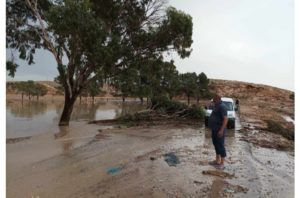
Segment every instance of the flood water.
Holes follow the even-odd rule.
[[[58,124],[63,107],[63,101],[24,101],[23,103],[19,101],[7,101],[6,116],[6,120],[7,130],[6,134],[7,138],[25,137],[30,136],[46,133],[52,132],[56,133],[60,130]],[[74,125],[74,123],[79,122],[87,122],[93,120],[100,120],[117,118],[119,116],[123,114],[129,113],[133,113],[146,107],[138,102],[126,102],[124,103],[120,101],[99,101],[94,103],[90,102],[80,102],[82,103],[77,102],[74,107],[71,118],[71,122],[70,125]]]
[[[6,144],[7,157],[6,164],[7,197],[211,197],[214,193],[214,184],[219,182],[219,177],[203,175],[202,171],[213,170],[207,163],[214,158],[215,152],[209,136],[210,131],[203,126],[181,126],[173,124],[124,128],[120,126],[114,127],[101,124],[86,124],[91,120],[110,119],[115,118],[125,113],[133,113],[146,107],[137,102],[101,101],[93,103],[76,103],[69,127],[61,127],[57,126],[63,106],[63,101],[48,101],[33,102],[7,101],[7,139],[25,137],[19,141]],[[248,189],[247,193],[236,192],[232,194],[227,194],[228,197],[293,197],[294,183],[294,157],[285,152],[272,149],[264,149],[239,140],[243,133],[239,130],[242,126],[237,118],[236,129],[227,130],[228,136],[225,141],[228,156],[226,162],[226,172],[236,176],[231,179],[224,179],[232,185],[239,185]],[[165,161],[163,155],[173,152],[179,159],[180,163],[175,167],[170,167]],[[108,174],[106,170],[117,167],[120,172],[115,174]]]

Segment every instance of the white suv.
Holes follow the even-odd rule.
[[[235,114],[236,109],[234,100],[232,98],[222,97],[221,100],[226,107],[227,109],[227,113],[228,119],[227,128],[235,128],[235,126],[236,112]],[[212,112],[213,108],[213,103],[211,99],[210,105],[205,107],[205,125],[207,128],[208,124],[208,120]]]

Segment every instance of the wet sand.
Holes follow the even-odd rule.
[[[247,142],[239,140],[245,135],[239,131],[231,131],[232,135],[226,138],[226,145],[228,158],[225,172],[235,177],[230,178],[204,174],[203,171],[217,170],[207,163],[214,158],[214,151],[209,135],[209,131],[203,127],[181,126],[170,123],[158,126],[122,128],[114,128],[87,123],[83,121],[71,122],[70,128],[60,128],[57,134],[47,133],[33,136],[29,138],[7,144],[7,197],[155,197],[294,197],[294,156],[289,152],[259,147]],[[163,155],[172,151],[179,159],[180,163],[174,167],[168,165],[164,159]],[[107,173],[109,168],[119,168],[119,172],[111,174]],[[101,132],[97,131],[101,128]]]

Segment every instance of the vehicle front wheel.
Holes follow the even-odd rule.
[[[208,127],[208,117],[205,117],[205,126]]]

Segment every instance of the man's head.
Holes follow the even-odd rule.
[[[217,104],[221,102],[221,96],[219,94],[215,94],[213,98],[214,105],[215,104]]]

